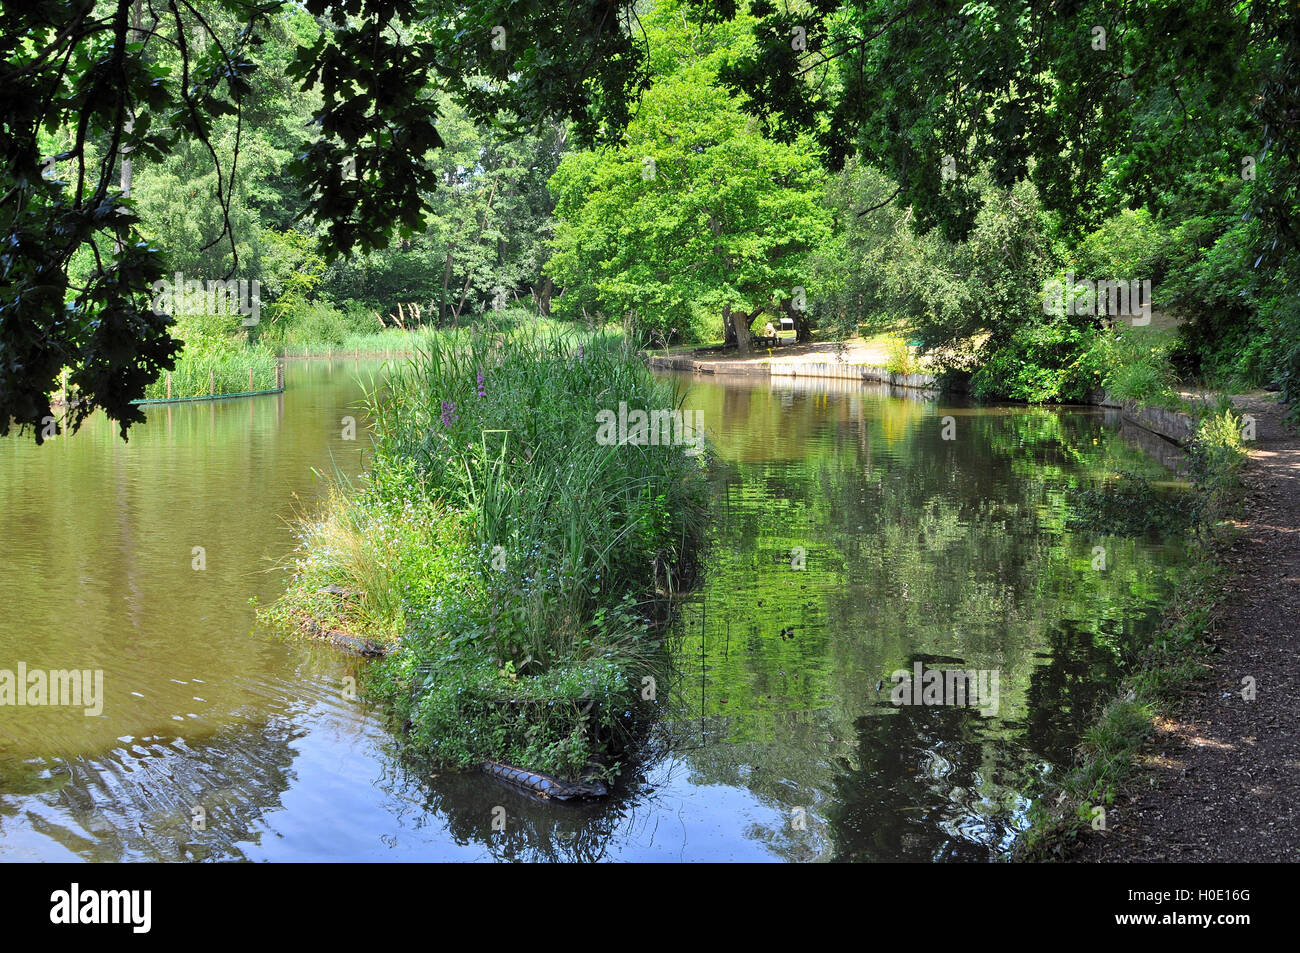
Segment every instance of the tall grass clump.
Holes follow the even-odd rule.
[[[1099,331],[1088,358],[1100,368],[1102,385],[1111,397],[1120,400],[1131,400],[1172,409],[1181,409],[1183,404],[1174,390],[1177,380],[1168,356],[1174,340],[1170,334],[1139,328],[1122,328],[1115,331]]]
[[[886,336],[885,344],[887,351],[887,358],[886,369],[892,374],[905,376],[920,372],[920,365],[907,341],[901,334],[891,333]]]
[[[262,334],[261,341],[281,347],[286,356],[371,356],[412,355],[418,350],[428,350],[430,339],[444,332],[432,324],[409,324],[405,327],[376,326],[377,312],[368,311],[354,303],[343,311],[327,304],[300,305],[285,313],[278,324],[269,326]],[[491,324],[495,332],[549,336],[573,334],[573,326],[539,315],[527,308],[513,307],[491,313]]]
[[[414,749],[438,762],[466,766],[488,758],[563,776],[613,770],[661,654],[652,633],[657,606],[692,577],[705,496],[702,459],[688,447],[597,443],[597,413],[627,404],[629,408],[679,410],[682,395],[674,385],[651,375],[633,347],[620,338],[524,330],[440,332],[367,399],[375,440],[372,464],[353,493],[335,496],[324,516],[309,524],[285,611],[346,613],[357,634],[388,639],[393,651],[374,668],[371,689],[390,702]],[[317,592],[328,585],[349,593],[323,597]]]
[[[277,358],[273,351],[264,346],[250,345],[236,337],[204,334],[189,330],[183,335],[184,346],[171,373],[171,398],[179,398],[246,393],[250,391],[250,370],[253,391],[274,390],[277,382]],[[145,399],[165,399],[168,395],[167,376],[165,372],[146,387]]]
[[[430,339],[437,334],[435,329],[427,327],[418,327],[407,330],[396,328],[379,329],[347,334],[336,339],[312,340],[291,339],[284,346],[284,354],[289,357],[324,357],[328,355],[343,357],[355,354],[362,357],[395,356],[413,355],[420,348],[427,347]]]

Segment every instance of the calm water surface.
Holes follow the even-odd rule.
[[[714,520],[705,576],[671,636],[680,677],[659,696],[665,712],[650,755],[608,802],[577,807],[536,803],[479,775],[412,776],[397,757],[380,713],[343,691],[362,663],[310,642],[280,640],[255,629],[250,598],[272,601],[284,586],[278,564],[295,544],[289,522],[323,493],[314,470],[358,473],[365,426],[355,402],[380,365],[339,361],[290,364],[284,396],[153,409],[124,445],[103,418],[37,449],[28,438],[0,440],[0,669],[102,669],[106,700],[98,718],[68,708],[0,707],[0,860],[477,860],[510,859],[737,860],[986,860],[1007,846],[1022,822],[1032,781],[1065,761],[1091,709],[1111,688],[1122,649],[1147,631],[1182,562],[1177,540],[1104,538],[1067,529],[1068,492],[1116,469],[1169,478],[1100,410],[980,408],[896,396],[835,381],[692,381],[687,406],[702,411],[716,455]],[[998,710],[890,704],[891,672],[921,666],[993,670],[999,674]],[[359,441],[341,439],[346,415],[361,422]],[[495,805],[507,808],[506,832],[490,829]],[[1105,547],[1106,569],[1095,569],[1095,546]],[[192,568],[200,546],[207,568]]]

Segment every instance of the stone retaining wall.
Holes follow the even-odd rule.
[[[923,391],[939,390],[937,377],[927,374],[895,374],[882,367],[837,363],[773,363],[701,360],[687,355],[647,355],[648,364],[655,369],[688,371],[705,374],[793,378],[823,378],[888,384],[897,387]],[[1196,431],[1196,420],[1189,414],[1112,398],[1102,389],[1089,394],[1088,404],[1120,410],[1124,420],[1181,447],[1189,444]]]
[[[772,363],[699,360],[688,356],[665,356],[647,355],[651,368],[710,374],[773,377],[810,377],[884,383],[899,387],[924,390],[938,390],[938,385],[936,376],[925,374],[893,374],[884,368],[842,363],[796,363],[792,362]]]
[[[1186,447],[1190,443],[1196,432],[1197,424],[1194,418],[1189,414],[1146,405],[1141,405],[1133,401],[1123,401],[1122,408],[1124,419],[1164,438],[1182,447]]]

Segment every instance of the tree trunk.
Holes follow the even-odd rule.
[[[442,292],[439,307],[439,314],[438,321],[439,327],[446,323],[447,299],[451,272],[453,249],[449,246],[447,253],[442,288]]]
[[[493,180],[479,229],[473,244],[477,246],[481,242],[497,188],[497,182]],[[462,310],[465,306],[467,294],[470,287],[473,275],[472,270],[467,276],[465,283],[462,289],[460,300],[453,310],[454,319],[458,321]]]
[[[746,355],[751,354],[750,327],[754,315],[746,315],[744,311],[730,316],[734,326],[738,354]]]
[[[553,291],[553,281],[548,275],[544,280],[540,290],[535,293],[535,303],[539,314],[544,316],[548,315]]]
[[[782,311],[793,320],[796,331],[796,343],[808,343],[812,340],[810,323],[805,312],[795,309],[790,299],[784,299],[781,304]]]
[[[131,156],[132,148],[124,143],[119,150],[120,158],[120,187],[123,197],[130,197],[133,181],[133,160]],[[129,32],[130,42],[137,42],[142,36],[142,0],[134,0],[131,9],[131,28]],[[133,110],[123,124],[123,136],[128,138],[133,131],[134,121]],[[124,242],[120,235],[115,240],[115,247],[119,253],[124,249]]]
[[[750,331],[746,323],[742,320],[737,322],[736,327],[737,353],[741,355],[747,355],[751,353]]]

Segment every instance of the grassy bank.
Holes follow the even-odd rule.
[[[650,629],[655,603],[690,577],[705,497],[702,458],[685,446],[606,445],[598,440],[597,415],[601,410],[678,408],[681,396],[671,383],[653,378],[633,349],[617,338],[517,331],[511,334],[450,332],[432,336],[413,360],[400,366],[369,402],[376,442],[371,466],[356,486],[336,486],[323,512],[306,522],[288,593],[262,616],[291,625],[311,620],[387,644],[392,652],[371,670],[370,690],[389,703],[415,752],[445,765],[468,766],[489,758],[565,777],[612,771],[642,704],[652,699],[660,648]]]
[[[1204,415],[1190,449],[1195,498],[1188,566],[1153,637],[1130,662],[1127,675],[1113,699],[1105,706],[1079,746],[1077,761],[1051,789],[1040,793],[1030,814],[1030,827],[1021,835],[1013,856],[1021,861],[1064,858],[1094,826],[1104,824],[1105,811],[1122,789],[1135,781],[1143,746],[1160,720],[1176,712],[1188,687],[1206,674],[1205,658],[1212,646],[1208,640],[1218,625],[1231,574],[1222,556],[1231,528],[1224,521],[1236,504],[1239,494],[1238,470],[1245,457],[1239,419],[1229,410]]]
[[[226,341],[194,336],[185,340],[185,345],[170,376],[170,395],[168,391],[168,373],[163,373],[145,389],[145,400],[207,396],[211,393],[222,395],[274,389],[277,385],[277,359],[274,353],[266,348],[241,344],[233,347]]]
[[[421,327],[409,330],[391,329],[349,334],[337,340],[331,339],[284,345],[283,350],[284,357],[344,357],[356,355],[361,357],[392,356],[409,356],[428,346],[431,336],[436,332],[430,328]]]
[[[355,355],[362,357],[410,356],[430,348],[434,338],[445,332],[429,326],[420,326],[407,329],[393,328],[306,339],[299,333],[289,335],[281,349],[285,357],[347,357]],[[525,308],[514,308],[491,313],[491,325],[494,333],[515,335],[524,334],[537,338],[548,338],[573,334],[576,330],[575,326],[539,316]],[[611,328],[610,333],[616,335],[618,331]]]

